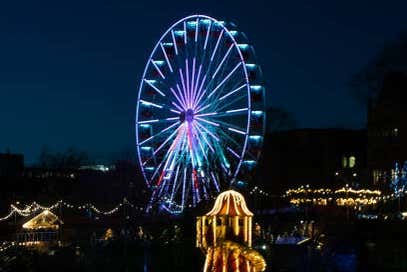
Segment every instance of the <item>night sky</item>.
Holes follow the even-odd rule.
[[[0,1],[0,153],[8,148],[13,152],[25,153],[26,163],[35,163],[44,144],[56,152],[71,146],[87,151],[94,159],[101,159],[134,148],[134,118],[139,81],[148,56],[159,37],[172,23],[186,15],[200,13],[236,23],[247,35],[254,46],[263,70],[268,90],[268,104],[293,113],[300,127],[338,127],[359,128],[365,125],[365,110],[351,98],[347,84],[352,74],[360,70],[378,51],[385,42],[396,38],[401,29],[407,29],[407,1],[253,1],[174,1],[17,1]]]

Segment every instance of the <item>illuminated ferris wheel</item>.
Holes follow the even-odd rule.
[[[149,208],[155,205],[172,213],[181,213],[185,207],[194,206],[202,200],[209,199],[231,185],[242,184],[246,174],[254,167],[259,156],[263,139],[265,116],[264,108],[265,90],[262,84],[260,68],[256,62],[253,48],[247,41],[245,34],[237,30],[234,24],[221,21],[202,15],[192,15],[177,21],[163,34],[155,46],[146,65],[140,85],[137,103],[136,120],[136,139],[139,164],[148,187],[152,189],[152,194]]]

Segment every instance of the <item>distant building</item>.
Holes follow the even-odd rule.
[[[369,181],[373,184],[379,187],[387,187],[390,179],[391,173],[390,169],[394,167],[395,162],[404,162],[407,158],[407,73],[391,73],[385,79],[381,90],[375,99],[371,101],[368,111],[368,126],[367,124],[368,134],[367,163],[369,174]]]
[[[0,153],[0,177],[14,177],[19,175],[23,173],[24,167],[24,157],[22,154]]]
[[[274,194],[278,194],[289,188],[295,187],[308,184],[313,187],[336,187],[348,184],[354,186],[360,186],[366,179],[366,130],[328,129],[299,129],[272,133],[266,136],[263,157],[260,162],[257,178],[259,185],[263,188]]]

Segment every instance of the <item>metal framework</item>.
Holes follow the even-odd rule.
[[[241,180],[242,176],[256,164],[263,139],[265,116],[264,107],[265,91],[262,85],[260,68],[256,63],[254,52],[243,33],[237,30],[235,25],[203,15],[192,15],[177,21],[163,34],[155,46],[147,62],[140,85],[137,103],[136,120],[136,136],[138,160],[147,185],[153,190],[149,207],[156,203],[163,209],[173,213],[182,212],[185,207],[194,206],[202,200],[211,198],[223,189]]]

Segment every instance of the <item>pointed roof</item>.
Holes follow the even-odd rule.
[[[215,202],[214,206],[211,211],[206,214],[206,216],[217,216],[221,215],[238,216],[253,216],[253,213],[247,208],[245,200],[242,194],[236,191],[232,190],[228,190],[220,194],[217,198]]]
[[[30,230],[45,229],[57,229],[59,228],[59,224],[63,224],[63,223],[55,214],[48,210],[45,210],[22,225],[25,230],[26,229]]]

